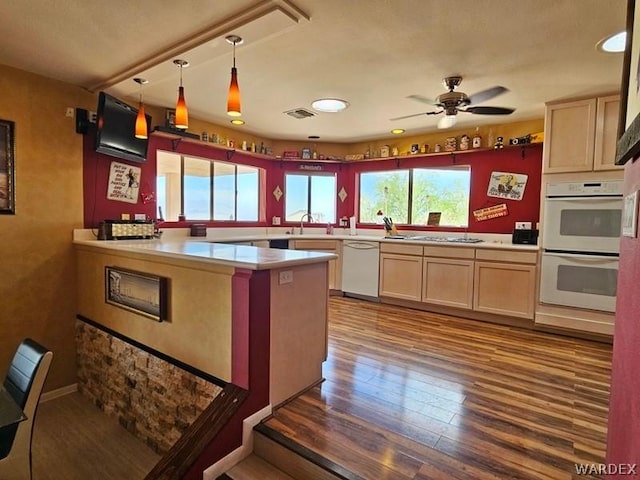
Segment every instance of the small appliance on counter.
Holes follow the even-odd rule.
[[[538,241],[539,231],[536,229],[514,229],[512,236],[512,243],[515,244],[538,245]]]
[[[150,221],[111,220],[106,220],[99,223],[98,240],[138,239],[148,239],[153,238],[154,234],[155,226],[154,222]]]

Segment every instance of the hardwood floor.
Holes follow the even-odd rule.
[[[276,411],[265,424],[366,479],[425,479],[581,479],[598,477],[578,476],[574,463],[604,463],[611,357],[611,345],[338,297],[330,299],[329,358],[324,367],[324,382]]]
[[[131,434],[114,419],[104,414],[79,393],[75,392],[40,404],[35,422],[32,448],[34,480],[128,480],[143,479],[161,457]]]

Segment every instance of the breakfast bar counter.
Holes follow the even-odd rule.
[[[189,366],[223,383],[230,382],[247,389],[249,384],[249,351],[248,325],[256,323],[264,326],[269,333],[266,339],[269,358],[269,400],[272,405],[277,405],[321,380],[321,366],[327,355],[328,287],[328,262],[337,257],[328,253],[258,248],[251,246],[177,240],[136,240],[104,241],[75,239],[74,243],[77,257],[78,285],[77,311],[78,317],[178,362]],[[108,301],[110,285],[108,275],[113,271],[144,278],[161,279],[167,286],[164,297],[159,299],[166,311],[166,318],[152,318],[135,309]],[[153,290],[148,296],[156,302]]]

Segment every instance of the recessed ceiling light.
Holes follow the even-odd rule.
[[[241,119],[234,119],[229,122],[235,125],[244,125],[245,123],[245,121]]]
[[[319,99],[314,101],[311,105],[315,110],[323,112],[331,112],[329,113],[339,112],[345,109],[349,106],[348,102],[344,100],[333,98],[327,98],[323,99]]]
[[[395,129],[391,130],[391,133],[397,135],[404,133],[406,132],[404,131],[406,130],[397,128],[398,129]]]
[[[598,50],[608,53],[619,53],[625,51],[626,39],[626,31],[623,31],[609,36],[599,42],[598,42],[596,46]]]

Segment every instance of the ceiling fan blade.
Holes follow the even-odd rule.
[[[414,114],[391,118],[390,121],[394,121],[406,119],[420,116],[425,115],[426,115],[426,111],[422,113]]]
[[[432,105],[438,105],[437,101],[433,99],[428,98],[421,95],[410,95],[405,98],[407,98],[412,99],[425,104]]]
[[[457,118],[455,115],[447,115],[443,117],[438,121],[437,128],[442,129],[446,129],[451,127],[456,124]]]
[[[463,111],[469,113],[475,114],[492,115],[505,115],[513,113],[516,109],[500,107],[480,106],[475,107],[469,107],[464,110],[458,110]]]
[[[478,92],[468,97],[468,103],[472,105],[475,104],[481,103],[497,96],[508,91],[508,89],[502,86],[494,86],[494,87]]]
[[[430,112],[425,112],[403,116],[392,118],[391,117],[390,121],[394,121],[399,120],[411,118],[424,115],[433,115],[441,113],[441,111],[432,111]]]

